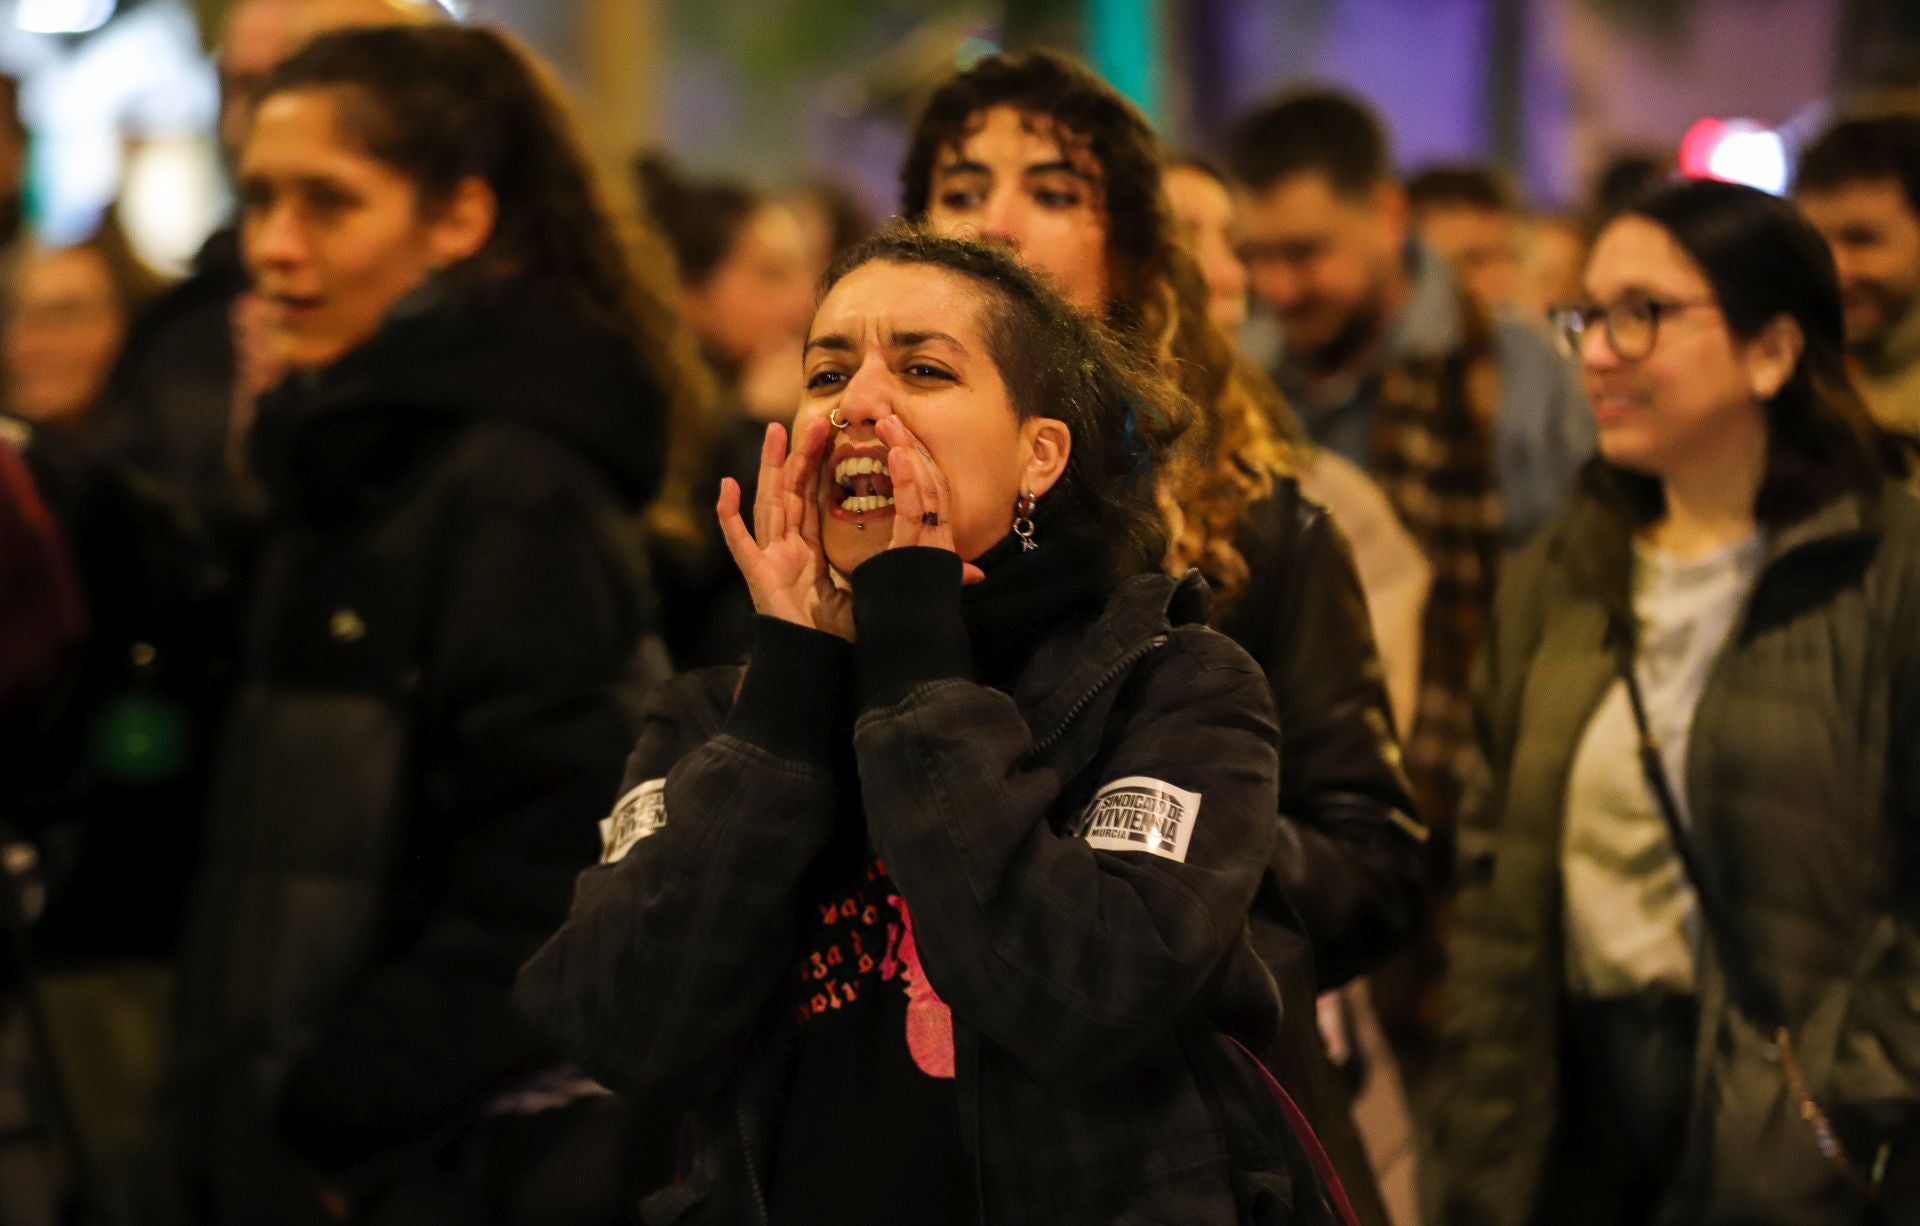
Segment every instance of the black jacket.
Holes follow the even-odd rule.
[[[176,953],[186,892],[198,846],[211,738],[227,691],[233,620],[228,558],[212,545],[202,520],[157,484],[97,456],[82,438],[52,427],[33,429],[24,455],[73,561],[88,616],[87,638],[58,683],[33,709],[30,723],[8,725],[5,744],[18,753],[0,783],[0,818],[36,844],[48,901],[32,935],[43,968],[56,971],[130,957],[171,959]]]
[[[249,283],[240,255],[237,232],[229,227],[211,235],[196,258],[191,275],[149,302],[134,320],[92,424],[103,452],[180,491],[196,504],[220,500],[232,487],[226,451],[233,400],[236,361],[231,322],[234,303]]]
[[[521,1004],[607,1084],[653,1101],[691,1106],[687,1176],[646,1203],[646,1221],[727,1224],[765,1220],[761,1194],[793,1031],[791,967],[809,867],[834,835],[842,791],[857,787],[868,838],[915,915],[916,939],[930,982],[952,1009],[961,1129],[981,1220],[998,1224],[1306,1222],[1310,1184],[1296,1183],[1285,1123],[1229,1034],[1261,1046],[1278,1023],[1278,992],[1246,942],[1245,919],[1274,838],[1275,738],[1267,681],[1233,643],[1201,626],[1205,588],[1153,575],[1127,580],[1097,615],[1050,631],[1005,692],[971,680],[956,558],[935,550],[886,553],[854,574],[857,644],[763,619],[752,665],[683,676],[654,703],[626,775],[630,796],[659,791],[658,827],[617,860],[582,875],[568,922],[521,974]],[[1093,847],[1077,831],[1099,791],[1131,776],[1143,786],[1200,793],[1183,859]],[[855,708],[852,765],[835,768],[833,705]]]
[[[1253,945],[1289,1000],[1305,1002],[1378,966],[1411,943],[1427,917],[1426,829],[1418,821],[1400,757],[1363,595],[1345,539],[1325,509],[1305,497],[1293,478],[1279,478],[1270,496],[1248,509],[1236,541],[1251,570],[1248,584],[1217,612],[1213,624],[1247,649],[1268,677],[1280,717],[1279,833],[1251,917]],[[1300,1100],[1346,1182],[1363,1221],[1385,1222],[1385,1211],[1353,1121],[1347,1092],[1323,1057],[1315,1017],[1304,1005],[1284,1014],[1283,1032],[1266,1056]]]
[[[1217,612],[1213,624],[1252,654],[1272,685],[1281,721],[1280,835],[1255,915],[1270,924],[1284,924],[1294,909],[1310,944],[1314,985],[1320,990],[1337,987],[1377,966],[1409,944],[1425,922],[1428,897],[1423,846],[1428,832],[1418,821],[1399,755],[1364,598],[1345,539],[1324,508],[1306,498],[1292,478],[1280,478],[1270,496],[1250,509],[1236,541],[1252,572],[1248,584]]]
[[[645,592],[627,525],[657,485],[663,448],[660,397],[633,346],[539,291],[462,296],[432,286],[399,305],[377,335],[330,368],[287,382],[262,404],[254,455],[271,500],[270,525],[251,593],[239,682],[215,775],[206,858],[188,936],[182,992],[187,1155],[228,1219],[271,1220],[270,1172],[284,1149],[344,1184],[406,1146],[458,1128],[505,1085],[555,1059],[507,1001],[514,970],[562,918],[570,877],[593,858],[596,821],[635,731]]]

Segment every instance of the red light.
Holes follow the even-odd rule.
[[[1682,174],[1689,178],[1716,178],[1711,169],[1712,156],[1715,150],[1729,133],[1728,123],[1716,118],[1703,118],[1690,126],[1682,139],[1679,152],[1679,164]]]

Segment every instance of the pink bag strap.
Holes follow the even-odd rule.
[[[1253,1063],[1281,1108],[1296,1138],[1305,1150],[1345,1226],[1362,1226],[1331,1159],[1301,1108],[1275,1076],[1255,1054],[1237,1039],[1228,1036],[1230,1041]]]

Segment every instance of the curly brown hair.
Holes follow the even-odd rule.
[[[1126,99],[1078,63],[1056,53],[1041,51],[1015,56],[993,55],[945,83],[921,110],[901,173],[903,215],[925,219],[937,160],[959,147],[992,107],[1003,106],[1049,121],[1062,148],[1087,154],[1100,166],[1111,290],[1106,323],[1139,354],[1153,360],[1198,411],[1198,429],[1184,432],[1182,423],[1141,422],[1142,435],[1160,467],[1160,503],[1171,529],[1170,568],[1198,567],[1226,600],[1247,582],[1247,564],[1233,541],[1249,506],[1271,493],[1274,476],[1293,469],[1292,441],[1298,436],[1289,407],[1264,374],[1237,355],[1235,344],[1207,317],[1208,290],[1197,264],[1179,243],[1162,185],[1165,152],[1148,122]],[[1185,432],[1189,441],[1179,448],[1171,443]]]
[[[403,173],[428,205],[440,201],[470,176],[484,180],[498,201],[498,216],[486,246],[452,273],[494,285],[536,275],[561,287],[588,317],[630,337],[670,404],[664,491],[647,515],[658,531],[698,539],[701,529],[691,482],[703,467],[714,386],[681,313],[672,255],[638,209],[613,199],[626,185],[599,177],[585,153],[574,114],[547,67],[513,38],[488,28],[433,25],[349,29],[319,36],[273,71],[259,96],[304,89],[340,90],[342,117],[352,136],[370,155]]]

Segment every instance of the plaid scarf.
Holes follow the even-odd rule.
[[[1502,547],[1502,517],[1493,434],[1499,399],[1499,374],[1487,317],[1463,303],[1464,341],[1444,355],[1403,357],[1393,361],[1380,376],[1369,470],[1430,562],[1434,578],[1422,625],[1421,677],[1412,730],[1405,747],[1405,764],[1423,820],[1434,833],[1433,850],[1442,879],[1451,879],[1453,835],[1462,785],[1476,752],[1468,682],[1491,608]]]

